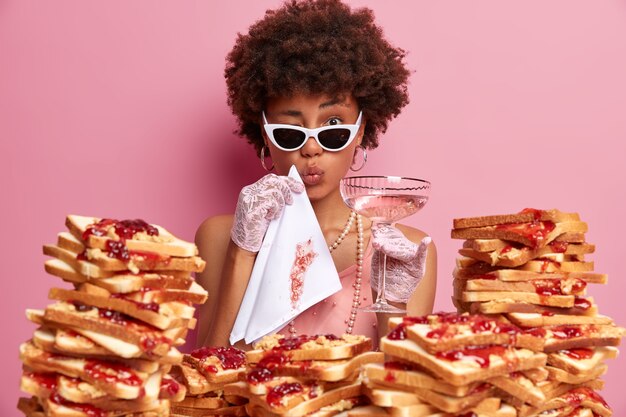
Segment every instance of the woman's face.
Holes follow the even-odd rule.
[[[355,138],[346,148],[336,152],[329,151],[322,148],[313,137],[308,137],[303,147],[294,151],[284,151],[276,147],[269,139],[262,128],[265,144],[269,149],[275,168],[275,172],[279,175],[287,175],[291,166],[295,165],[306,187],[309,199],[318,200],[337,190],[340,181],[346,174],[352,163],[356,147],[361,143],[366,121],[362,121],[361,126]],[[333,97],[326,95],[297,95],[290,97],[282,97],[269,100],[265,112],[268,123],[273,124],[287,124],[304,127],[311,129],[326,126],[345,124],[355,124],[360,110],[357,105],[356,99],[351,94]]]

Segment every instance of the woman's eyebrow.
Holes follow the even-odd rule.
[[[326,102],[322,103],[319,105],[319,109],[323,109],[329,107],[335,106],[336,105],[340,105],[344,107],[350,107],[350,104],[347,103],[343,100],[338,97],[336,97]]]

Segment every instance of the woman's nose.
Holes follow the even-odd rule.
[[[321,154],[323,150],[312,135],[307,140],[303,147],[301,149],[302,154],[309,157]]]

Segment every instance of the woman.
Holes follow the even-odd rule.
[[[436,284],[436,254],[434,246],[422,231],[406,226],[371,230],[371,222],[351,212],[339,194],[339,181],[351,170],[359,170],[366,161],[366,150],[378,146],[378,135],[408,102],[406,87],[409,72],[403,63],[404,51],[390,45],[374,22],[371,9],[352,10],[338,0],[299,1],[295,0],[274,11],[268,11],[264,18],[250,27],[248,34],[240,35],[228,57],[225,73],[228,89],[228,102],[238,119],[240,133],[256,148],[264,168],[272,172],[241,191],[235,215],[210,217],[197,229],[196,242],[208,266],[196,279],[210,293],[209,300],[200,310],[198,341],[200,345],[226,345],[265,232],[271,219],[280,215],[285,204],[290,204],[294,193],[306,192],[329,247],[343,286],[341,291],[307,310],[281,332],[288,334],[347,333],[364,334],[376,338],[386,332],[386,316],[356,311],[360,303],[370,304],[377,288],[378,263],[377,249],[388,254],[387,297],[401,306],[407,305],[409,314],[426,314],[432,311]],[[286,176],[292,164],[296,166],[304,185]],[[290,125],[286,131],[275,125]]]

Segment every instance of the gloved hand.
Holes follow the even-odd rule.
[[[285,205],[293,202],[292,192],[299,193],[303,192],[305,188],[303,184],[292,178],[285,176],[278,176],[274,174],[268,174],[256,182],[243,188],[240,193],[237,204],[233,226],[231,230],[231,238],[236,245],[251,252],[258,252],[269,224],[271,220],[279,217]]]
[[[380,226],[373,225],[372,230],[372,245],[376,251],[373,255],[371,267],[371,286],[377,293],[379,289],[379,282],[382,265],[382,253],[387,254],[386,269],[385,298],[390,301],[406,303],[420,281],[424,274],[427,248],[431,241],[430,237],[424,237],[419,245],[409,240],[396,227],[384,225]]]

